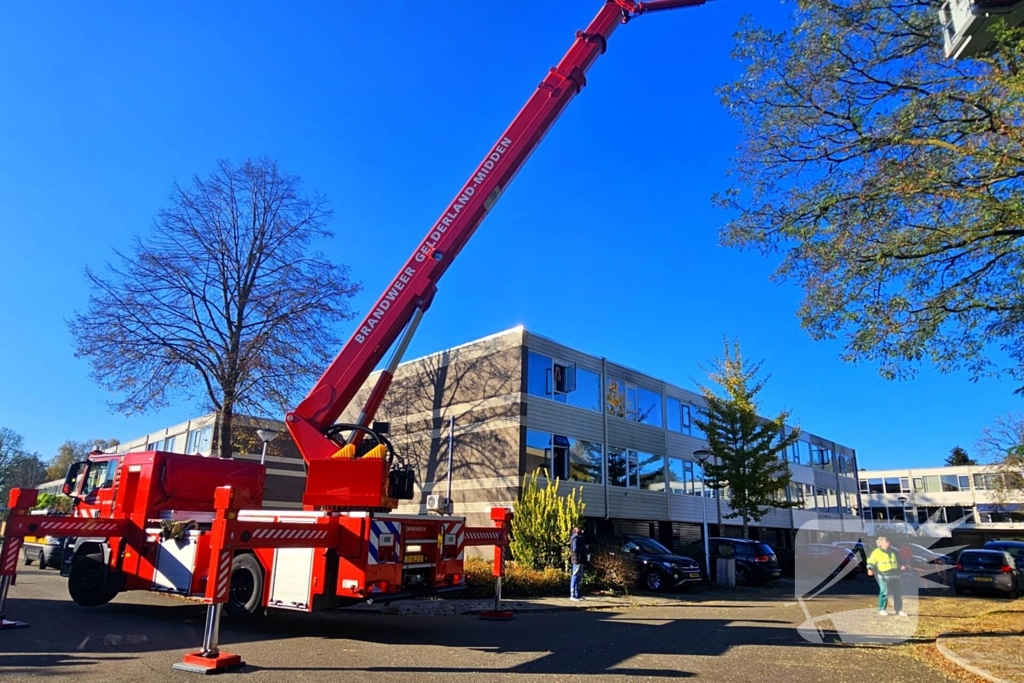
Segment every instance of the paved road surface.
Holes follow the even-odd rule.
[[[720,594],[697,593],[676,604],[615,610],[580,610],[522,614],[513,622],[487,622],[472,616],[405,616],[344,612],[310,615],[276,612],[251,624],[224,619],[221,636],[222,649],[241,654],[248,664],[242,673],[227,674],[234,681],[379,681],[576,680],[595,677],[605,680],[692,678],[720,681],[863,683],[883,671],[888,680],[937,682],[946,680],[940,673],[889,648],[808,644],[794,629],[804,618],[800,607],[786,607],[784,590],[744,590],[719,601]],[[201,644],[205,607],[146,593],[129,593],[100,608],[82,609],[68,599],[64,582],[55,571],[24,567],[10,596],[7,618],[30,621],[29,629],[0,632],[0,681],[19,681],[39,679],[90,682],[188,680],[196,675],[172,671],[172,665]],[[835,605],[868,603],[870,595],[835,596]]]

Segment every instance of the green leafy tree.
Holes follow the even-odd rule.
[[[703,431],[712,457],[704,468],[705,483],[714,490],[729,489],[731,511],[725,517],[742,519],[743,537],[748,538],[750,521],[759,522],[771,509],[796,507],[799,503],[785,500],[785,492],[792,478],[784,454],[799,438],[799,429],[786,430],[785,426],[791,412],[783,410],[775,419],[767,420],[758,416],[755,398],[769,379],[755,379],[763,363],[751,364],[743,360],[738,339],[734,341],[732,351],[726,339],[722,357],[714,360],[710,369],[702,368],[721,389],[721,395],[698,381],[698,385],[707,405],[698,410],[693,422]]]
[[[48,463],[46,471],[46,479],[51,480],[63,478],[72,464],[86,460],[90,452],[96,449],[103,450],[114,447],[120,444],[119,440],[112,438],[110,439],[94,439],[83,441],[66,440],[58,449],[57,453]]]
[[[572,490],[568,496],[559,496],[559,479],[549,479],[544,489],[538,486],[539,470],[533,474],[527,473],[524,479],[522,492],[512,518],[510,549],[513,557],[517,563],[540,570],[549,567],[570,569],[569,550],[571,531],[574,526],[583,527],[585,505],[582,500],[582,488]]]
[[[133,255],[116,252],[117,262],[106,276],[85,270],[92,289],[86,313],[77,313],[69,324],[78,357],[88,358],[94,380],[120,397],[111,407],[128,414],[167,406],[176,395],[188,400],[199,396],[203,404],[219,412],[219,457],[232,457],[234,413],[265,414],[282,410],[317,378],[341,346],[336,324],[353,318],[348,302],[360,289],[343,266],[331,263],[311,245],[332,235],[326,227],[331,214],[323,197],[301,195],[299,178],[282,173],[273,160],[262,158],[235,165],[223,160],[205,180],[195,176],[190,187],[175,186],[169,207],[159,212],[152,234],[146,240],[136,239]]]
[[[969,457],[968,452],[959,446],[955,446],[951,451],[945,462],[946,466],[955,466],[978,465],[977,461]]]
[[[945,59],[935,0],[797,0],[790,27],[780,32],[745,21],[738,33],[734,57],[746,66],[739,78],[719,89],[724,105],[742,127],[742,142],[732,165],[733,186],[714,200],[735,217],[722,227],[722,243],[782,257],[772,279],[796,282],[805,294],[798,313],[813,339],[845,338],[844,359],[877,363],[883,378],[911,377],[924,361],[944,372],[966,369],[974,378],[1002,373],[1024,381],[1024,111],[1024,43],[1019,30],[1004,33],[1005,43],[990,57],[959,61]]]

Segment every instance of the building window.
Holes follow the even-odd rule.
[[[671,397],[667,397],[666,403],[667,407],[667,428],[672,431],[688,435],[690,435],[692,426],[691,419],[691,410],[689,405],[683,403],[678,399]]]
[[[860,479],[859,482],[860,487],[860,491],[865,494],[870,493],[868,480],[864,479]]]
[[[637,452],[639,483],[639,488],[652,491],[665,491],[665,465],[663,456],[644,452]]]
[[[961,491],[970,491],[970,478],[966,475],[959,475],[958,479],[959,481],[959,486]]]
[[[941,475],[940,479],[941,481],[941,490],[944,492],[955,492],[959,491],[959,483],[957,475]]]
[[[923,479],[919,477],[915,477],[913,480],[913,487],[915,492],[919,492],[924,490]]]
[[[578,368],[575,363],[557,360],[545,355],[530,351],[527,357],[527,393],[600,413],[600,377],[598,373],[582,368]]]
[[[669,457],[667,465],[666,476],[670,492],[674,494],[693,494],[693,474],[692,467],[693,463],[679,458]]]
[[[815,467],[830,471],[834,471],[833,454],[831,450],[826,448],[810,445],[810,464]]]
[[[909,478],[905,477],[900,477],[900,488],[902,493],[907,493],[911,492]]]
[[[208,455],[211,447],[213,425],[208,425],[201,428],[189,431],[187,440],[186,453],[191,454],[201,454]]]
[[[805,509],[805,504],[803,492],[803,486],[799,484],[790,483],[787,492],[787,497],[789,501],[796,503],[796,509]]]
[[[602,470],[602,445],[596,442],[580,439],[569,438],[570,445],[569,450],[569,480],[598,484],[603,482]]]
[[[606,410],[607,414],[658,427],[662,427],[662,397],[659,393],[635,386],[613,378],[608,378],[605,399]]]
[[[672,493],[699,496],[703,494],[702,468],[697,463],[679,458],[669,457],[667,474],[670,489]],[[708,497],[713,497],[713,490],[707,489]]]
[[[620,487],[629,487],[636,488],[637,485],[635,451],[630,451],[634,457],[633,461],[628,460],[627,450],[610,446],[606,449],[607,457],[607,473],[609,485]]]
[[[534,473],[540,471],[541,476],[568,481],[575,481],[600,484],[602,480],[602,468],[601,443],[528,429],[526,437],[526,473]]]
[[[881,494],[885,493],[883,482],[882,478],[869,478],[868,481],[869,487],[868,492],[872,494]]]
[[[526,458],[525,467],[527,473],[536,473],[539,469],[541,476],[550,477],[551,441],[551,435],[546,433],[528,429],[526,436]]]

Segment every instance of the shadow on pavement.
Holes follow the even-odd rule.
[[[642,668],[634,658],[650,655],[687,655],[718,656],[743,645],[831,649],[831,644],[811,644],[800,638],[791,621],[771,619],[716,618],[692,619],[626,612],[575,610],[555,613],[521,614],[513,622],[487,622],[474,617],[394,616],[340,612],[313,614],[272,612],[272,616],[242,621],[224,617],[221,630],[221,647],[253,662],[245,670],[260,669],[261,659],[270,666],[274,661],[259,643],[304,639],[334,642],[332,650],[360,651],[365,646],[414,646],[452,648],[453,654],[419,667],[418,649],[390,659],[392,663],[332,668],[329,662],[327,670],[403,673],[421,672],[444,673],[618,674],[657,677],[690,677],[693,673],[667,668]],[[201,643],[206,607],[167,598],[166,604],[139,604],[120,597],[106,606],[84,609],[67,600],[15,599],[9,603],[9,616],[29,619],[31,628],[3,633],[3,649],[14,654],[0,656],[0,671],[3,675],[72,671],[89,664],[137,658],[149,652],[197,650]],[[470,665],[458,666],[455,654],[459,649],[514,657],[494,659],[493,668]],[[311,663],[308,669],[322,671],[325,667]],[[282,666],[281,670],[304,670],[300,667]]]

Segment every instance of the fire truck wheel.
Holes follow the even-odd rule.
[[[111,590],[107,585],[107,574],[102,553],[94,553],[78,557],[72,564],[68,579],[68,588],[70,595],[74,602],[82,606],[91,607],[105,604],[114,598],[117,594],[117,590]]]
[[[254,555],[248,554],[235,555],[232,562],[230,592],[225,608],[231,615],[246,616],[255,614],[262,607],[263,581],[263,571],[261,565]]]

